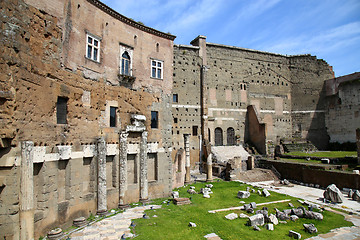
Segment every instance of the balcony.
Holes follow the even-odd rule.
[[[128,75],[120,74],[118,74],[119,85],[122,86],[129,88],[132,88],[132,86],[136,79],[136,77]]]

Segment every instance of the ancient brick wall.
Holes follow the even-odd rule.
[[[290,57],[290,68],[292,83],[291,87],[292,107],[292,133],[294,138],[310,140],[318,149],[326,149],[329,139],[325,124],[325,92],[324,81],[331,78],[334,74],[330,66],[325,61],[309,55],[303,55]]]
[[[175,162],[175,156],[180,149],[184,149],[184,134],[190,134],[190,142],[191,166],[194,167],[195,163],[199,161],[199,137],[201,134],[201,84],[200,80],[201,68],[201,60],[199,57],[199,48],[190,46],[175,45],[174,50],[174,59],[173,63],[174,69],[174,81],[173,88],[172,111],[173,116],[172,123],[173,121],[172,132],[173,136],[172,140],[173,146],[173,151],[172,155]]]
[[[261,163],[269,166],[273,165],[280,174],[283,179],[295,180],[301,182],[309,184],[317,184],[325,188],[330,184],[334,184],[341,189],[346,188],[359,189],[360,185],[360,175],[358,174],[348,172],[332,171],[312,168],[300,163],[292,163],[280,161],[272,160],[261,160]]]
[[[97,209],[97,173],[96,139],[101,136],[105,138],[107,145],[105,169],[107,208],[116,208],[119,203],[119,133],[132,124],[131,115],[136,114],[146,116],[145,129],[149,134],[147,138],[148,166],[147,172],[150,198],[169,196],[172,185],[171,141],[171,127],[172,123],[171,110],[173,36],[161,33],[145,27],[142,31],[134,22],[126,24],[88,1],[70,2],[65,6],[60,1],[28,1],[29,4],[34,4],[37,8],[18,0],[1,1],[0,60],[0,112],[2,120],[0,124],[0,199],[2,206],[0,213],[0,238],[19,239],[19,199],[21,154],[20,143],[24,141],[34,141],[34,164],[33,184],[35,239],[57,226],[68,226],[75,217],[83,216],[87,217],[91,213],[95,214]],[[120,66],[119,46],[126,47],[132,51],[132,83],[125,86],[122,82],[124,78],[119,75]],[[100,62],[86,59],[86,31],[100,37]],[[125,203],[139,200],[139,180],[125,192]],[[151,59],[162,61],[162,78],[151,78]],[[66,123],[59,123],[59,97],[65,102],[66,109],[62,113]],[[139,144],[131,136],[128,141],[129,146],[133,146],[131,154],[139,155]],[[151,111],[158,112],[158,124],[157,128],[151,128]],[[139,161],[137,165],[129,166],[128,172],[139,172]],[[114,126],[110,122],[113,107],[115,111]]]
[[[326,125],[330,138],[330,142],[336,142],[340,143],[349,142],[356,143],[356,129],[360,127],[360,79],[359,75],[354,74],[350,74],[342,77],[336,78],[336,82],[331,81],[333,80],[326,81],[327,85],[333,86],[334,90],[333,92],[327,92],[329,93],[326,98],[326,110],[325,114],[326,120]],[[342,79],[346,79],[346,81],[341,81]]]
[[[191,43],[199,48],[198,52],[206,69],[203,75],[191,74],[190,67],[185,66],[181,69],[174,69],[181,74],[188,71],[187,75],[175,75],[174,82],[180,81],[185,77],[191,81],[198,79],[202,80],[203,85],[195,96],[201,96],[202,92],[204,96],[201,106],[204,132],[208,127],[208,136],[206,140],[210,140],[212,145],[227,145],[243,143],[247,141],[246,117],[247,107],[251,105],[256,109],[260,124],[265,124],[266,141],[275,143],[281,138],[289,139],[294,137],[311,141],[319,148],[327,147],[328,137],[325,126],[324,93],[324,81],[333,75],[331,68],[326,62],[309,55],[289,56],[211,43],[206,43],[206,37],[200,36]],[[174,51],[175,59],[181,58],[181,51]],[[189,98],[189,103],[197,103],[196,99]],[[175,85],[174,85],[174,89],[182,89]],[[183,122],[177,128],[185,126]],[[186,45],[181,47],[185,49]]]
[[[227,128],[233,128],[239,142],[244,142],[245,130],[245,120],[247,106],[253,105],[258,113],[259,121],[266,124],[266,139],[275,142],[277,137],[287,138],[291,136],[291,120],[290,115],[291,107],[290,86],[288,66],[288,60],[285,56],[252,50],[245,49],[217,44],[207,43],[207,58],[209,69],[207,73],[207,77],[209,92],[208,98],[209,116],[209,126],[210,132],[214,135],[215,128],[219,127],[223,130],[224,145],[227,145]],[[214,143],[214,137],[210,142]]]

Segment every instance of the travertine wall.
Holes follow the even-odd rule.
[[[7,0],[0,3],[0,40],[2,46],[0,50],[0,112],[2,120],[0,124],[0,197],[2,205],[0,212],[0,238],[13,239],[28,238],[19,233],[21,218],[33,219],[35,226],[35,239],[57,226],[67,227],[74,218],[96,213],[99,208],[99,172],[99,157],[96,148],[97,139],[101,137],[105,140],[106,148],[102,179],[105,188],[103,201],[108,209],[117,207],[119,203],[120,175],[119,154],[119,134],[123,131],[129,131],[130,135],[126,144],[126,154],[130,160],[133,153],[138,160],[146,161],[145,173],[140,175],[140,161],[126,169],[129,173],[137,172],[138,182],[126,185],[124,203],[140,200],[140,190],[145,189],[144,196],[151,198],[168,196],[172,186],[171,137],[171,111],[173,36],[159,32],[141,25],[113,12],[96,1],[27,1]],[[119,74],[121,45],[132,49],[132,76],[135,82],[127,85],[122,83],[123,79]],[[20,170],[26,170],[21,153],[20,144],[25,141],[31,141],[35,144],[31,151],[33,155],[33,178],[24,178]],[[86,58],[86,31],[100,37],[100,61],[96,62]],[[33,184],[33,193],[34,209],[24,209],[19,206],[24,195],[20,195],[20,180]],[[143,145],[139,144],[140,137],[129,128],[134,124],[132,114],[138,114],[145,120],[142,132],[146,132]],[[66,124],[57,124],[57,97],[67,98]],[[151,59],[163,61],[163,79],[151,78]],[[110,107],[116,107],[116,127],[110,127]],[[151,111],[158,111],[158,128],[151,128]],[[145,149],[145,153],[139,158],[140,152]],[[28,230],[29,226],[25,224],[24,229]],[[140,187],[143,182],[146,186]]]

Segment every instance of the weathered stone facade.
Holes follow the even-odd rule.
[[[330,138],[330,142],[334,142],[343,143],[347,142],[356,143],[356,129],[360,127],[360,72],[351,74],[347,75],[325,81],[326,91],[326,125]]]
[[[200,140],[209,141],[213,145],[234,145],[242,143],[250,143],[256,147],[260,153],[267,154],[266,143],[270,141],[275,143],[281,138],[289,139],[294,138],[311,141],[320,148],[325,148],[328,138],[325,126],[325,110],[324,101],[325,93],[323,87],[324,80],[333,77],[332,68],[324,61],[309,55],[289,56],[206,42],[206,36],[199,36],[191,42],[192,46],[174,45],[173,125],[173,156],[184,147],[182,134],[191,134],[190,140],[191,162],[193,167],[195,162],[199,161]],[[253,112],[249,114],[248,106],[252,106]],[[258,118],[258,125],[254,125],[254,118]]]
[[[206,42],[206,37],[200,36],[191,42],[192,46],[177,45],[173,48],[173,36],[142,25],[119,14],[97,0],[58,1],[54,0],[4,0],[0,5],[0,107],[0,238],[13,239],[26,239],[37,238],[56,226],[68,227],[73,219],[93,213],[103,214],[111,208],[125,208],[131,203],[169,195],[173,186],[178,187],[190,181],[190,173],[201,159],[206,164],[208,181],[212,179],[211,145],[236,145],[250,142],[262,153],[267,153],[266,144],[284,138],[306,139],[323,148],[328,140],[325,125],[325,109],[323,81],[332,78],[333,72],[326,62],[309,55],[287,56]],[[203,155],[208,150],[208,159]]]
[[[171,110],[173,41],[175,37],[144,26],[119,14],[96,0],[60,1],[7,0],[0,3],[0,41],[2,46],[0,50],[0,139],[0,202],[0,238],[13,239],[30,239],[45,235],[48,230],[60,226],[66,227],[77,217],[98,213],[135,201],[168,196],[172,187],[171,139]]]

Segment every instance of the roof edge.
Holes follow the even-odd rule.
[[[302,54],[292,55],[282,54],[270,52],[258,50],[253,49],[245,48],[234,46],[226,45],[222,44],[214,43],[207,42],[206,44],[210,46],[220,47],[234,49],[242,50],[252,52],[265,54],[269,54],[277,56],[285,57],[289,58],[298,57],[306,57],[313,56],[310,54]]]
[[[106,5],[98,0],[87,0],[87,1],[103,11],[108,14],[122,22],[138,29],[163,38],[168,39],[172,41],[176,38],[176,36],[162,32],[158,30],[148,27],[137,22],[129,18],[122,15]]]

